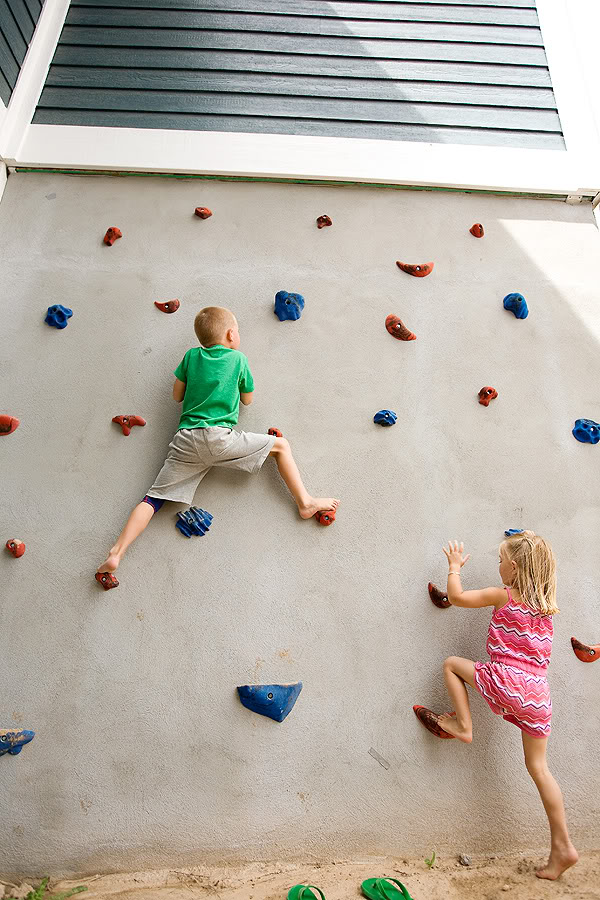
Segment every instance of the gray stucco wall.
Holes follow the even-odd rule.
[[[497,583],[497,546],[505,527],[528,526],[550,538],[558,557],[560,606],[551,671],[555,713],[549,760],[563,787],[574,840],[583,848],[600,842],[598,745],[600,667],[579,663],[568,640],[598,641],[599,504],[600,446],[579,445],[569,433],[576,417],[600,418],[598,371],[598,236],[589,206],[493,197],[308,186],[226,184],[154,179],[12,175],[0,207],[2,238],[3,410],[21,418],[19,431],[1,441],[2,541],[17,536],[28,544],[22,560],[0,553],[0,655],[3,671],[1,725],[24,724],[38,733],[20,756],[0,758],[3,831],[2,871],[77,873],[201,861],[430,851],[536,848],[547,846],[546,817],[522,764],[520,734],[474,697],[475,743],[438,742],[421,728],[410,709],[415,702],[447,708],[440,664],[449,653],[483,659],[489,611],[436,610],[427,598],[427,580],[444,581],[443,541],[462,537],[473,556],[464,574],[466,587]],[[93,579],[94,570],[160,467],[178,419],[170,374],[194,339],[192,317],[201,306],[216,303],[235,310],[256,381],[256,402],[239,417],[245,430],[282,429],[291,442],[310,490],[341,496],[339,519],[328,529],[299,520],[270,460],[258,477],[212,472],[195,497],[216,518],[207,537],[187,540],[174,529],[174,506],[163,508],[120,567],[121,587],[105,594]],[[282,726],[251,714],[235,698],[239,682],[303,680],[299,702]],[[307,308],[297,323],[279,323],[272,313],[273,295],[280,288],[303,292]],[[394,341],[383,328],[389,312],[399,313],[418,338],[409,345]],[[75,310],[66,330],[59,332],[43,324],[46,307],[58,301]],[[526,294],[531,316],[520,322],[502,309],[502,296],[513,289]],[[149,424],[124,438],[110,417],[123,412],[143,415]],[[437,264],[431,277],[415,280],[396,269],[395,259]],[[398,424],[389,430],[372,425],[372,415],[382,406],[397,410]],[[182,304],[175,316],[158,313],[152,301],[178,296]],[[500,397],[485,410],[475,396],[483,384],[495,385]],[[100,242],[108,225],[120,226],[125,236],[110,249]],[[474,220],[485,223],[486,237],[477,241],[467,232]],[[191,216],[197,204],[214,209],[207,222]],[[318,231],[314,218],[327,211],[334,227]],[[391,763],[387,772],[367,753],[371,746]]]

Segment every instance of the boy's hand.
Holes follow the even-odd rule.
[[[455,542],[449,541],[448,550],[444,547],[442,548],[448,560],[449,568],[454,571],[458,571],[467,561],[470,557],[470,553],[463,557],[464,545],[461,541],[460,546],[456,540]]]

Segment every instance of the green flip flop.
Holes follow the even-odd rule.
[[[311,885],[295,885],[288,891],[287,900],[320,900],[318,899],[325,900],[325,896],[319,888]],[[318,896],[314,892],[318,892]]]
[[[361,886],[363,894],[370,900],[413,900],[408,891],[402,883],[396,879],[389,877],[383,878],[371,878],[364,881]]]

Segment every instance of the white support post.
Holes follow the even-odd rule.
[[[6,164],[0,160],[0,202],[1,202],[4,190],[6,186],[8,173]]]

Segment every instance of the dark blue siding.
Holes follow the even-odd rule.
[[[37,0],[0,0],[0,97],[6,105],[8,104],[41,11],[41,3]]]

